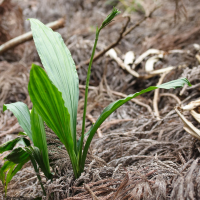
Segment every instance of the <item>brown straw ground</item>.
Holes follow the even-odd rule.
[[[145,200],[151,200],[200,199],[200,142],[184,131],[182,122],[174,110],[175,105],[186,104],[200,96],[199,87],[200,70],[199,63],[199,47],[193,43],[200,43],[198,22],[200,15],[198,5],[198,0],[190,1],[176,1],[176,5],[173,1],[166,1],[166,5],[155,11],[152,18],[147,19],[142,11],[133,13],[127,28],[134,27],[138,22],[145,17],[144,22],[127,35],[122,38],[115,49],[119,58],[123,61],[123,55],[128,51],[134,51],[137,58],[148,49],[155,48],[164,51],[164,58],[159,60],[154,66],[155,70],[164,69],[173,66],[174,68],[164,75],[158,74],[152,78],[145,70],[145,64],[151,55],[142,60],[134,69],[141,77],[137,78],[121,68],[115,60],[102,54],[93,64],[89,92],[86,127],[87,131],[105,107],[110,103],[127,95],[139,91],[152,85],[158,85],[159,79],[162,83],[182,77],[187,77],[193,86],[180,89],[166,91],[162,89],[156,92],[151,92],[125,104],[116,111],[102,124],[93,140],[86,162],[85,170],[77,180],[74,179],[72,168],[66,151],[55,135],[46,126],[47,140],[49,144],[49,156],[54,174],[53,181],[47,181],[42,173],[41,174],[47,196],[41,199],[92,200],[120,200],[124,199]],[[29,31],[28,22],[22,19],[22,13],[24,18],[35,17],[46,23],[56,20],[61,17],[65,17],[65,27],[59,30],[71,52],[75,62],[79,67],[78,71],[80,82],[80,97],[78,110],[77,135],[80,136],[83,107],[83,100],[87,67],[85,64],[90,56],[94,38],[93,25],[99,24],[112,7],[104,1],[82,1],[48,0],[21,1],[15,0],[13,5],[9,0],[3,5],[4,13],[0,13],[1,27],[6,29],[1,29],[0,33],[5,35],[4,39],[0,39],[1,44],[25,32]],[[22,101],[32,108],[27,88],[30,67],[32,62],[41,65],[32,40],[0,55],[0,112],[4,103]],[[8,199],[18,198],[29,199],[42,196],[42,191],[31,163],[27,163],[16,175],[8,186]],[[115,43],[120,36],[120,32],[126,24],[126,20],[120,16],[109,27],[102,32],[97,49],[97,53],[102,52],[111,44]],[[22,131],[11,112],[0,113],[0,143],[16,137],[18,132]],[[5,16],[10,20],[15,20],[13,27],[5,23]],[[187,117],[196,127],[200,128],[197,122],[189,115]],[[2,186],[0,182],[0,199],[4,199]],[[4,153],[0,158],[0,167],[3,163]],[[151,1],[147,0],[146,9],[151,5]],[[176,9],[176,24],[174,26],[174,13]],[[119,4],[123,12],[127,9]]]

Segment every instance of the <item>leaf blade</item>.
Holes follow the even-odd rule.
[[[148,88],[134,94],[131,94],[126,97],[126,98],[118,100],[108,105],[103,111],[99,117],[96,122],[91,128],[87,134],[84,136],[89,135],[85,145],[82,158],[81,165],[82,169],[84,167],[87,154],[90,144],[94,136],[94,135],[99,127],[105,120],[111,114],[118,108],[133,98],[145,93],[159,88],[168,89],[182,87],[186,84],[190,86],[191,86],[191,83],[185,78],[181,78],[183,79],[180,79],[168,82],[161,85],[155,86],[151,86]]]
[[[78,165],[77,164],[77,160],[76,155],[74,151],[74,143],[72,137],[70,126],[70,116],[67,108],[65,107],[63,99],[61,94],[56,87],[52,84],[47,75],[42,68],[38,66],[33,64],[30,73],[30,79],[28,87],[29,94],[34,106],[39,114],[46,123],[48,127],[52,129],[57,136],[58,136],[60,140],[65,146],[67,150],[71,160],[74,170],[76,170]]]
[[[32,142],[32,134],[30,120],[30,113],[28,108],[27,105],[22,102],[15,102],[17,103],[5,104],[3,106],[3,111],[7,110],[8,109],[13,112],[13,113],[18,120],[19,123],[23,130],[24,130],[31,140]]]
[[[38,20],[34,19],[30,19],[31,27],[35,44],[43,65],[50,79],[62,94],[63,99],[66,107],[71,117],[70,125],[74,143],[76,142],[76,130],[77,110],[79,94],[79,81],[78,76],[76,70],[75,64],[68,49],[59,33],[54,32]],[[76,147],[75,150],[76,152]]]
[[[8,184],[11,180],[13,177],[14,176],[15,176],[18,171],[21,170],[21,169],[26,162],[21,162],[23,163],[16,164],[15,167],[11,168],[10,169],[8,172],[8,173],[6,177],[6,185],[8,185]]]
[[[17,143],[22,141],[26,146],[30,146],[30,141],[27,139],[23,137],[18,137],[1,145],[0,146],[0,153],[4,153],[2,152],[8,151],[13,149]]]
[[[16,149],[12,150],[12,152],[5,157],[4,156],[4,160],[7,160],[12,162],[16,164],[21,164],[19,163],[28,162],[30,159],[29,154],[27,154],[25,150],[21,147],[17,147],[19,148],[14,148]]]
[[[30,147],[25,147],[24,150],[28,155],[29,153],[30,159],[34,167],[37,173],[36,166],[36,162],[44,174],[48,179],[52,179],[52,175],[49,168],[49,170],[48,170],[45,163],[44,162],[43,156],[42,153],[38,147],[34,146],[28,146]]]

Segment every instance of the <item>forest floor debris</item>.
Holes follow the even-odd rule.
[[[183,129],[183,123],[174,109],[175,106],[186,105],[200,96],[199,83],[200,74],[198,57],[200,40],[198,21],[200,14],[198,6],[198,0],[190,1],[184,0],[180,12],[184,13],[184,6],[187,12],[187,18],[181,16],[179,20],[176,12],[176,24],[174,24],[174,2],[166,2],[165,6],[158,9],[154,12],[151,18],[146,17],[144,22],[135,28],[131,34],[127,34],[114,49],[123,63],[123,55],[133,50],[136,60],[126,65],[143,77],[137,78],[120,68],[117,62],[102,53],[108,45],[117,42],[121,28],[114,23],[110,24],[109,29],[103,32],[97,50],[101,56],[93,64],[88,104],[86,129],[89,129],[91,125],[97,118],[104,107],[114,100],[136,92],[153,85],[157,85],[161,76],[163,76],[163,82],[186,76],[193,86],[166,92],[162,89],[158,92],[151,92],[125,104],[109,117],[100,128],[98,133],[93,141],[86,163],[85,172],[75,181],[67,153],[64,149],[58,149],[56,145],[57,140],[49,133],[50,138],[54,140],[54,145],[49,147],[51,157],[54,163],[54,170],[56,174],[52,182],[48,182],[42,177],[48,195],[42,199],[64,199],[68,200],[83,199],[149,199],[200,199],[200,160],[200,141],[194,138]],[[5,37],[1,37],[0,44],[5,42],[28,31],[28,22],[24,20],[30,17],[36,17],[45,23],[56,20],[61,17],[66,16],[65,28],[59,30],[71,52],[77,66],[80,80],[80,98],[78,112],[78,135],[81,131],[81,121],[83,106],[84,87],[86,76],[86,62],[90,55],[94,38],[93,26],[101,22],[101,16],[113,7],[104,1],[72,1],[67,3],[63,0],[38,1],[34,0],[28,2],[24,1],[12,0],[14,1],[4,1],[5,5],[0,3],[4,11],[0,15],[0,23]],[[27,89],[30,67],[32,62],[40,64],[33,42],[29,41],[0,55],[0,112],[4,103],[23,101],[31,108],[31,104]],[[18,173],[8,187],[8,199],[14,197],[21,197],[25,198],[42,196],[42,191],[30,163],[27,163],[22,170]],[[0,142],[2,143],[17,135],[20,128],[11,113],[6,111],[0,115]],[[162,51],[163,57],[156,60],[153,64],[153,71],[149,72],[145,67],[148,60],[155,55],[155,52],[142,57],[150,49],[156,49],[157,53]],[[136,23],[145,17],[141,12],[135,12],[131,16],[128,28],[134,27]],[[190,115],[186,115],[187,119],[192,122],[195,127],[200,129],[199,123]],[[0,199],[3,198],[3,189],[0,183]],[[1,166],[4,155],[1,155],[0,160]],[[57,154],[53,153],[52,149],[57,149]],[[11,25],[11,18],[16,21]],[[119,16],[118,20],[123,23]],[[10,20],[6,23],[5,18]],[[156,72],[152,77],[152,72]],[[162,75],[166,70],[166,74]]]

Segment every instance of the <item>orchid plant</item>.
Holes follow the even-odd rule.
[[[77,123],[77,111],[79,95],[79,81],[74,61],[60,34],[55,32],[36,19],[30,19],[31,26],[33,37],[36,47],[44,68],[33,64],[30,73],[30,78],[28,86],[29,95],[33,104],[32,110],[30,112],[26,104],[19,102],[4,105],[3,110],[9,110],[13,112],[24,132],[18,137],[0,146],[0,153],[7,151],[12,151],[4,158],[5,162],[0,171],[0,178],[3,184],[6,193],[8,184],[12,178],[22,167],[26,162],[31,161],[41,185],[44,195],[46,194],[39,173],[40,169],[47,179],[52,179],[52,173],[50,168],[44,123],[56,134],[65,147],[69,155],[71,162],[75,178],[77,179],[84,170],[85,163],[89,147],[94,136],[97,130],[100,126],[108,117],[112,113],[118,108],[130,100],[144,93],[160,88],[167,89],[181,87],[185,84],[191,85],[186,78],[176,80],[157,86],[152,86],[137,93],[128,95],[126,98],[118,100],[112,103],[105,108],[95,123],[91,127],[89,131],[85,134],[85,126],[88,90],[92,64],[99,35],[101,30],[107,26],[120,12],[114,7],[112,11],[98,28],[96,28],[96,37],[88,69],[86,84],[81,138],[77,139],[76,125]],[[14,148],[18,142],[23,143],[23,147]],[[88,136],[85,145],[83,138]]]

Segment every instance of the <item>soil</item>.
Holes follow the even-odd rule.
[[[47,141],[54,139],[54,145],[49,145],[49,154],[53,165],[52,169],[55,174],[53,181],[47,181],[42,173],[41,174],[47,195],[43,196],[42,190],[32,167],[31,163],[27,163],[14,177],[8,187],[7,199],[34,199],[38,198],[47,199],[84,200],[88,199],[103,200],[125,199],[164,200],[200,199],[200,141],[193,137],[184,130],[183,123],[174,109],[175,106],[185,105],[199,97],[200,93],[199,87],[200,69],[198,56],[200,49],[200,9],[199,0],[171,0],[166,1],[138,0],[138,4],[133,4],[133,1],[101,0],[70,1],[60,0],[2,0],[0,4],[0,45],[30,30],[29,18],[36,18],[47,24],[64,16],[65,26],[57,30],[62,36],[76,64],[79,77],[80,91],[77,126],[77,135],[80,136],[83,110],[84,87],[87,73],[87,67],[86,62],[90,57],[95,37],[95,26],[100,24],[114,5],[123,12],[106,28],[101,32],[96,53],[100,52],[118,39],[121,31],[130,16],[130,21],[127,26],[127,30],[146,16],[158,3],[162,2],[161,6],[154,11],[151,16],[147,18],[122,39],[114,48],[119,58],[123,60],[126,53],[130,51],[134,52],[136,59],[150,48],[164,51],[163,56],[155,63],[154,70],[173,68],[164,75],[160,73],[151,77],[145,69],[146,61],[156,54],[151,54],[145,57],[134,69],[141,76],[137,78],[124,69],[112,58],[104,53],[93,63],[90,84],[87,113],[86,129],[88,130],[93,123],[108,104],[127,95],[132,94],[153,85],[157,85],[159,81],[166,82],[186,76],[193,86],[169,90],[160,89],[157,93],[153,91],[145,94],[125,104],[110,116],[102,125],[99,130],[102,137],[97,134],[93,140],[84,171],[79,178],[75,180],[66,150],[57,148],[55,143],[59,143],[47,127]],[[18,133],[22,130],[13,114],[9,111],[3,112],[3,104],[21,101],[27,104],[30,110],[32,106],[27,88],[31,64],[35,63],[42,66],[33,41],[28,41],[0,54],[0,144],[16,137]],[[187,112],[183,113],[193,124],[196,128],[200,128],[200,124]],[[5,199],[1,182],[0,184],[0,199]],[[0,155],[0,167],[2,166],[5,153]],[[154,104],[159,108],[157,114]]]

